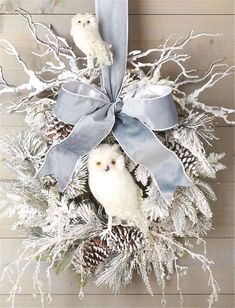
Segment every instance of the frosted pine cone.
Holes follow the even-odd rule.
[[[137,228],[135,227],[131,227],[127,226],[127,227],[121,225],[117,225],[112,227],[112,235],[114,236],[110,237],[110,239],[113,243],[113,250],[117,252],[125,251],[132,252],[137,251],[143,247],[144,237],[143,233]]]
[[[51,115],[49,119],[48,127],[47,132],[47,136],[48,142],[49,144],[53,144],[54,142],[58,142],[62,141],[69,135],[73,128],[73,125],[67,124],[66,124],[58,119],[58,118],[52,115]]]
[[[190,174],[196,174],[196,170],[197,158],[186,148],[175,141],[173,140],[168,140],[170,141],[166,141],[166,146],[177,155],[182,162],[184,166],[186,172]]]
[[[75,253],[72,260],[72,264],[78,272],[80,271],[81,263],[84,269],[91,272],[95,271],[98,267],[108,259],[112,253],[119,253],[125,251],[131,252],[135,252],[143,248],[144,239],[144,235],[139,229],[135,227],[131,227],[127,226],[118,225],[112,227],[112,235],[107,236],[107,238],[103,240],[98,236],[85,243],[83,247],[82,254],[82,263],[80,255]]]
[[[100,237],[95,237],[88,242],[84,244],[83,251],[83,267],[86,269],[93,270],[95,269],[108,258],[110,254],[110,250],[108,246],[107,247],[107,242],[103,240],[102,241]]]
[[[44,188],[49,190],[50,189],[55,186],[57,182],[55,178],[51,176],[44,176],[46,177],[42,177],[41,180]]]

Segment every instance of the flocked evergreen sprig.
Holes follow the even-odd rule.
[[[101,85],[100,68],[87,69],[84,65],[86,60],[78,57],[64,38],[57,35],[52,27],[34,21],[29,13],[23,10],[18,10],[34,40],[41,47],[42,53],[33,53],[35,57],[40,58],[42,67],[37,71],[27,65],[10,42],[0,38],[0,45],[19,62],[28,78],[27,82],[16,86],[8,83],[4,76],[2,67],[0,71],[0,93],[3,103],[10,112],[25,111],[25,121],[28,127],[16,135],[7,136],[1,139],[0,146],[4,158],[3,163],[12,175],[12,180],[1,180],[0,188],[6,195],[6,201],[1,203],[1,214],[10,217],[18,213],[18,220],[12,228],[22,228],[27,236],[19,257],[14,263],[7,265],[2,274],[2,283],[7,279],[13,283],[9,297],[14,307],[15,295],[19,293],[22,277],[29,265],[34,265],[33,282],[34,294],[40,293],[42,307],[45,301],[44,295],[48,293],[48,300],[51,301],[51,272],[54,271],[58,274],[70,268],[74,269],[74,274],[78,276],[81,287],[80,296],[84,297],[82,289],[91,276],[95,277],[97,285],[109,287],[116,293],[131,282],[136,271],[142,278],[150,294],[155,293],[149,279],[150,272],[155,275],[163,296],[162,304],[166,305],[164,295],[166,283],[173,275],[177,275],[177,288],[182,302],[182,292],[180,286],[180,277],[187,274],[187,267],[179,265],[179,259],[187,255],[200,262],[203,270],[208,272],[208,284],[212,291],[208,301],[210,307],[217,299],[219,288],[212,274],[211,267],[213,262],[208,259],[203,248],[203,253],[195,253],[189,238],[196,238],[196,244],[206,245],[202,238],[211,228],[212,211],[208,201],[217,199],[205,178],[215,178],[217,172],[226,167],[220,162],[225,153],[208,153],[205,146],[215,139],[213,121],[217,117],[230,124],[235,124],[228,116],[235,111],[222,107],[208,106],[200,98],[200,94],[218,81],[232,73],[232,68],[218,62],[213,62],[203,76],[198,76],[195,70],[187,70],[186,64],[190,56],[184,52],[184,47],[195,39],[219,35],[189,33],[189,37],[176,39],[171,35],[162,46],[144,51],[133,51],[129,53],[127,70],[121,95],[130,90],[145,84],[160,84],[172,87],[180,118],[178,126],[158,135],[162,143],[174,152],[181,160],[194,185],[190,187],[178,188],[170,205],[166,204],[145,166],[136,165],[126,157],[126,164],[143,193],[142,208],[149,222],[149,236],[143,235],[138,228],[128,225],[128,221],[116,221],[112,228],[112,236],[101,237],[101,233],[107,226],[107,219],[104,209],[92,197],[87,182],[87,162],[85,156],[78,161],[74,175],[65,191],[61,193],[54,178],[50,176],[43,178],[35,177],[51,145],[62,140],[68,136],[73,127],[60,121],[53,114],[52,109],[62,83],[69,80],[80,80]],[[176,65],[176,69],[180,71],[177,78],[165,77],[164,65],[171,62]],[[41,262],[47,262],[46,276],[49,288],[45,291],[39,276]],[[186,94],[185,90],[187,85],[196,85],[192,92]],[[8,95],[20,94],[20,98],[10,99],[4,98]],[[110,134],[104,142],[115,143],[114,138]],[[18,273],[16,279],[12,279],[12,271],[15,267]],[[156,59],[151,62],[147,59],[149,54]]]

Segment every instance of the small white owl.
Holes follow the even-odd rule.
[[[140,205],[141,207],[141,193],[140,189],[134,181],[131,175],[128,171],[125,166],[124,158],[117,145],[102,144],[95,149],[90,153],[88,161],[89,179],[89,186],[93,195],[97,200],[105,209],[107,215],[109,216],[107,232],[111,232],[112,224],[112,217],[116,217],[124,220],[128,220],[134,223],[142,232],[146,234],[148,229],[146,217],[141,212]]]
[[[71,21],[71,30],[70,32],[73,38],[76,45],[82,52],[86,54],[88,61],[88,67],[92,69],[94,65],[93,63],[93,59],[96,58],[98,64],[102,66],[105,65],[111,65],[113,60],[112,59],[111,45],[102,40],[99,31],[95,16],[91,14],[85,13],[87,14],[78,14],[73,17]]]

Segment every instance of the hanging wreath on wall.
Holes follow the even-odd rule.
[[[127,26],[128,20],[127,1],[112,0],[103,5],[103,1],[97,1],[96,8],[101,36],[98,30],[96,18],[90,14],[79,14],[72,18],[71,33],[77,46],[86,54],[86,58],[78,58],[65,39],[55,34],[52,27],[33,21],[29,13],[21,9],[17,11],[24,19],[32,36],[43,51],[33,55],[41,60],[42,68],[36,72],[27,65],[10,42],[0,38],[0,45],[20,63],[29,80],[17,86],[8,84],[1,69],[1,96],[18,93],[22,96],[13,102],[3,100],[10,112],[25,112],[26,128],[20,134],[6,137],[1,140],[1,149],[8,154],[4,163],[15,176],[14,180],[1,181],[1,188],[8,198],[2,209],[3,214],[10,216],[18,214],[18,223],[13,226],[25,230],[27,237],[23,244],[23,251],[18,260],[5,268],[2,277],[2,283],[11,275],[12,267],[16,266],[21,269],[12,287],[10,298],[13,305],[20,286],[20,281],[28,265],[35,264],[35,272],[33,276],[34,293],[40,293],[43,306],[44,294],[39,276],[40,262],[48,262],[46,275],[50,284],[53,268],[58,274],[72,267],[80,282],[80,297],[83,298],[83,288],[90,278],[95,277],[96,285],[110,287],[115,294],[132,282],[133,273],[137,272],[142,278],[149,293],[154,294],[148,278],[150,273],[154,273],[163,295],[163,304],[165,304],[164,292],[166,283],[173,274],[177,275],[177,288],[182,299],[179,279],[188,269],[177,262],[186,254],[199,261],[209,275],[208,284],[212,291],[208,301],[210,307],[217,298],[219,287],[212,274],[211,267],[212,262],[205,255],[194,252],[188,239],[197,238],[197,244],[206,243],[201,237],[211,229],[212,212],[207,200],[217,200],[213,190],[206,182],[206,178],[216,178],[216,172],[225,168],[220,160],[225,154],[207,153],[204,147],[214,139],[213,120],[217,117],[230,124],[235,124],[227,118],[234,110],[213,106],[208,106],[199,100],[200,94],[231,73],[231,68],[218,62],[213,62],[203,76],[196,75],[196,71],[185,69],[185,63],[190,57],[182,51],[188,43],[201,37],[218,35],[190,33],[188,37],[176,39],[171,35],[162,46],[144,51],[134,50],[127,55]],[[164,65],[171,62],[175,64],[178,75],[174,78],[164,76]],[[195,85],[193,92],[186,93],[186,85]],[[148,55],[155,56],[155,61],[143,62]],[[224,71],[215,72],[218,67],[225,67]],[[42,29],[46,34],[38,35]],[[117,9],[111,10],[112,4]]]

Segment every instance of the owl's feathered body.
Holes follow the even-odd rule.
[[[126,169],[121,172],[116,172],[112,170],[104,174],[99,175],[92,173],[89,182],[90,187],[92,192],[95,197],[105,208],[108,215],[112,216],[116,216],[123,219],[128,219],[134,215],[136,215],[136,211],[139,207],[139,192],[130,175]]]
[[[98,64],[103,65],[112,65],[112,53],[110,49],[111,47],[109,44],[102,40],[99,31],[95,16],[91,14],[76,14],[72,19],[71,26],[71,30],[70,32],[72,36],[77,47],[86,55],[97,59]]]
[[[109,216],[131,221],[145,233],[147,232],[147,222],[140,209],[141,203],[141,193],[140,189],[134,181],[131,175],[128,171],[125,166],[124,158],[116,145],[111,146],[107,144],[103,144],[91,152],[89,159],[89,186],[92,193],[99,203],[104,207],[107,214]]]

